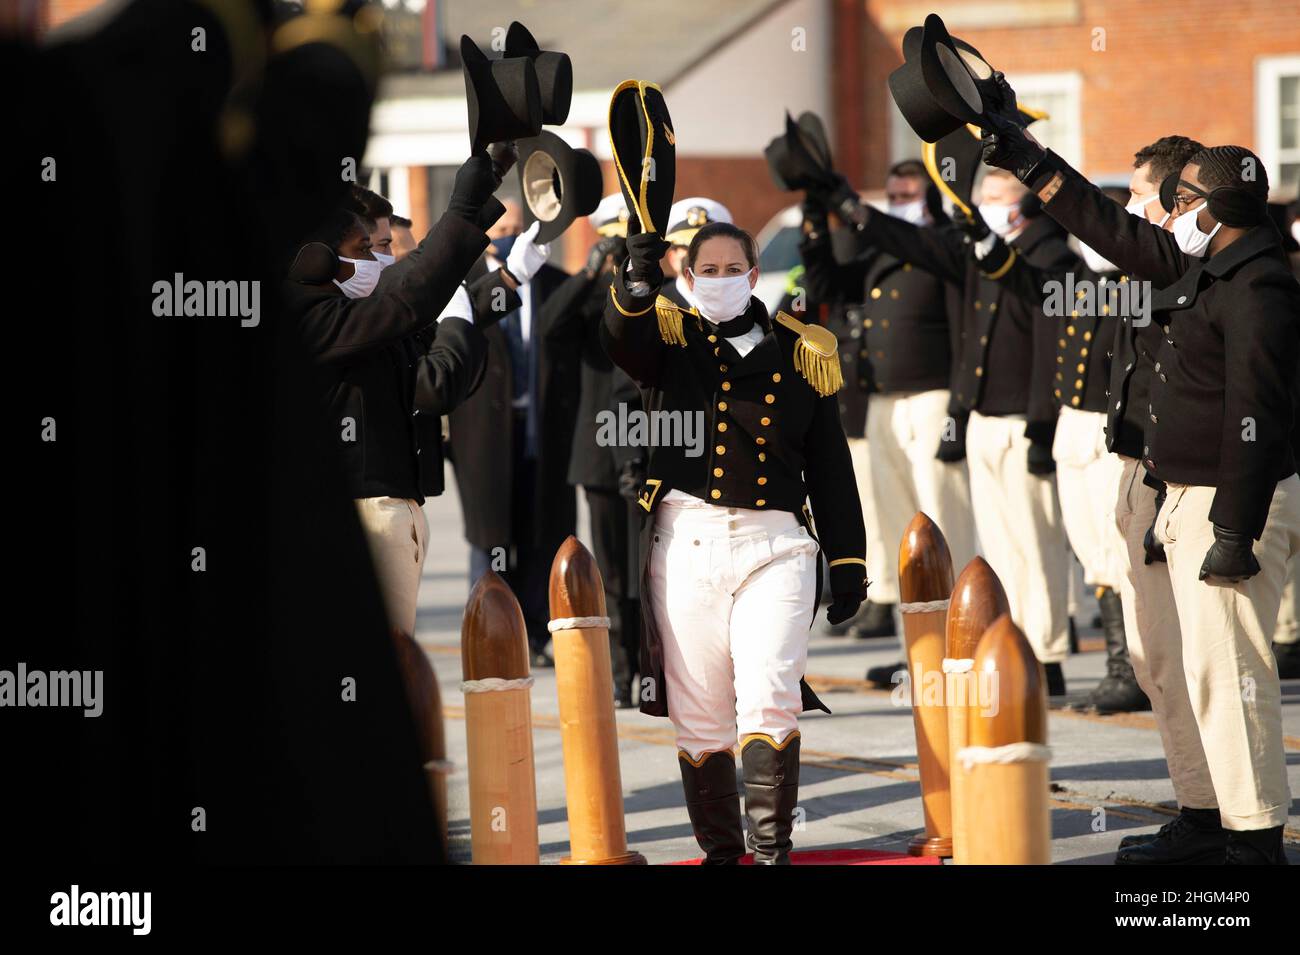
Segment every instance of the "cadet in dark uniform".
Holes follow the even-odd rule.
[[[1164,482],[1167,494],[1152,531],[1167,560],[1184,644],[1189,691],[1227,839],[1223,861],[1229,864],[1284,864],[1282,836],[1290,802],[1283,747],[1280,682],[1269,645],[1290,563],[1300,552],[1300,477],[1296,474],[1297,415],[1300,410],[1300,286],[1290,272],[1277,228],[1267,217],[1268,174],[1259,158],[1242,146],[1201,149],[1160,192],[1177,213],[1172,235],[1119,212],[1065,162],[1036,142],[995,106],[986,138],[985,161],[1011,170],[1041,197],[1049,214],[1132,275],[1149,279],[1157,289],[1151,308],[1164,336],[1153,365],[1143,463],[1151,480]],[[1014,102],[1014,93],[998,73],[1002,102]]]
[[[732,225],[717,223],[703,227],[692,241],[684,266],[699,310],[683,310],[658,293],[665,242],[652,232],[628,238],[629,266],[616,275],[606,313],[605,344],[611,357],[646,391],[648,411],[703,425],[702,444],[671,440],[653,448],[640,501],[648,516],[642,661],[643,713],[670,717],[675,725],[688,808],[696,836],[710,863],[734,863],[744,852],[732,749],[740,740],[751,850],[757,863],[787,864],[798,785],[800,711],[824,707],[803,683],[809,628],[817,603],[821,564],[805,501],[810,498],[829,564],[832,622],[851,617],[867,593],[863,522],[836,396],[841,380],[834,338],[823,329],[780,314],[774,322],[751,292],[758,275],[752,237]]]
[[[942,450],[956,446],[959,428],[964,431],[964,420],[951,416],[949,384],[960,327],[960,301],[945,282],[933,274],[875,246],[862,251],[844,226],[822,241],[805,240],[802,250],[808,269],[808,283],[818,298],[857,304],[862,330],[856,353],[855,384],[869,394],[864,416],[874,505],[889,556],[877,580],[873,580],[873,600],[889,605],[898,602],[897,548],[912,517],[921,510],[937,521],[947,539],[955,568],[963,568],[976,553],[966,464]],[[921,162],[910,159],[891,168],[885,182],[891,215],[920,227],[946,223],[938,197]]]
[[[1006,589],[1012,612],[1046,669],[1049,695],[1063,695],[1065,687],[1060,665],[1069,652],[1067,597],[1069,556],[1056,493],[1051,452],[1057,411],[1052,392],[1056,337],[1051,323],[1043,321],[1043,310],[1004,292],[994,276],[983,274],[960,230],[923,228],[862,206],[844,211],[853,218],[861,247],[875,246],[958,287],[963,295],[962,328],[952,376],[952,418],[969,411],[966,446],[975,524],[981,548]],[[985,176],[980,214],[1021,254],[1042,267],[1059,267],[1074,259],[1059,228],[1049,218],[1028,216],[1020,201],[1024,190],[1012,177]],[[823,199],[832,207],[846,208],[840,200],[853,195],[847,189]]]
[[[1124,471],[1124,461],[1112,452],[1106,426],[1110,391],[1111,355],[1124,350],[1120,339],[1130,335],[1118,318],[1141,293],[1115,265],[1083,243],[1080,258],[1057,270],[1039,269],[1020,256],[1004,271],[1000,266],[1008,260],[1008,248],[993,235],[975,245],[984,270],[1002,272],[1000,282],[1032,305],[1048,304],[1057,326],[1056,359],[1053,394],[1061,410],[1053,448],[1063,519],[1071,547],[1084,569],[1084,581],[1096,589],[1107,650],[1107,673],[1084,704],[1102,713],[1126,712],[1150,709],[1150,701],[1139,685],[1130,660],[1125,630],[1125,616],[1120,594],[1127,572],[1125,542],[1116,522],[1116,504]],[[1131,191],[1122,187],[1106,187],[1101,191],[1122,206],[1128,204]],[[1119,381],[1133,370],[1127,359]]]

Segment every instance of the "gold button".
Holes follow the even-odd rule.
[[[714,499],[718,499],[722,496],[720,490],[715,489],[711,491],[711,497]]]
[[[758,499],[756,502],[756,506],[761,507],[765,505],[766,501],[763,499]]]
[[[725,454],[725,447],[719,444],[715,449],[717,455],[721,456]]]
[[[1077,406],[1081,403],[1080,397],[1076,395],[1071,400],[1072,405]]]
[[[1075,386],[1076,389],[1081,389],[1084,383],[1083,383],[1082,379],[1076,379]]]
[[[726,402],[724,401],[718,403],[718,411],[726,411],[728,406]]]
[[[1058,388],[1055,391],[1055,395],[1058,399],[1062,396],[1061,392]]]
[[[863,323],[867,329],[871,329],[873,326],[873,319],[868,319]]]
[[[980,339],[980,345],[988,345],[988,335],[983,335]]]
[[[989,308],[990,312],[996,311],[998,307],[998,303],[994,302],[995,303],[990,303]]]
[[[760,423],[764,426],[769,426],[771,423],[771,419],[765,416],[760,419]]]
[[[890,292],[890,298],[896,300],[900,297],[900,293],[898,289],[892,289]]]
[[[975,370],[975,375],[978,377],[982,377],[983,371],[982,367],[977,367]]]
[[[1076,332],[1075,325],[1068,325],[1066,331],[1068,336],[1074,336]]]
[[[715,356],[719,355],[720,353],[720,347],[714,349],[714,352]]]
[[[1109,305],[1103,305],[1100,313],[1104,316],[1109,314]]]
[[[723,391],[728,391],[732,388],[730,382],[724,381],[721,386]]]
[[[719,366],[719,370],[724,373],[728,370],[728,366],[725,364],[723,364]]]
[[[1079,363],[1076,368],[1077,372],[1081,374],[1085,371],[1085,367],[1086,367],[1084,363]]]
[[[775,400],[775,396],[769,393],[765,395],[764,399],[767,404],[773,404]]]
[[[756,482],[761,486],[767,483],[767,477],[759,477]]]
[[[1080,315],[1079,314],[1077,310],[1072,310],[1070,314],[1071,318],[1076,318]],[[1073,334],[1072,330],[1070,334]]]
[[[711,343],[717,343],[717,335],[709,335],[707,340]]]
[[[882,328],[888,328],[890,324],[888,319],[884,319],[883,321],[882,319]]]
[[[765,462],[766,458],[766,457],[765,453],[760,452],[758,456],[760,462]]]
[[[974,304],[974,310],[982,310],[982,303],[977,300]]]
[[[1090,331],[1084,333],[1084,341],[1091,341],[1094,334]]]
[[[766,439],[761,437],[756,438],[756,443],[759,445],[763,445],[766,443]]]
[[[1089,349],[1086,347],[1081,347],[1080,352],[1081,357],[1087,357]]]
[[[882,290],[879,288],[873,288],[871,292],[871,299],[879,299],[882,294]]]
[[[727,424],[724,422],[719,422],[717,428],[718,432],[725,432],[727,429]]]
[[[1086,293],[1084,289],[1079,289],[1076,293],[1076,298],[1081,299],[1085,297]]]
[[[1064,360],[1063,356],[1062,356],[1057,355],[1057,360],[1058,364],[1063,364]]]
[[[1068,345],[1065,339],[1060,339],[1059,342],[1059,347],[1064,348]]]
[[[724,470],[719,467],[713,470],[713,476],[721,478],[724,474]]]
[[[781,380],[781,373],[774,373],[772,376],[772,381],[775,383],[779,383]]]

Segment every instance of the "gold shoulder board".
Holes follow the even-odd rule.
[[[799,335],[794,352],[794,366],[820,396],[834,395],[843,384],[836,336],[828,329],[820,325],[804,323],[779,310],[775,320]]]

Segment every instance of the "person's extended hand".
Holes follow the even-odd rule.
[[[1215,541],[1207,553],[1199,573],[1200,581],[1212,578],[1217,581],[1235,583],[1251,578],[1260,572],[1261,568],[1253,553],[1252,538],[1251,534],[1235,531],[1214,523],[1213,528]]]
[[[641,233],[627,238],[628,264],[627,276],[629,284],[644,283],[651,289],[657,290],[662,284],[664,278],[660,261],[670,246],[658,233]]]
[[[1025,182],[1047,152],[1027,130],[1020,119],[1016,95],[1000,71],[994,71],[992,83],[995,92],[986,103],[988,110],[985,117],[987,125],[982,127],[982,157],[985,164],[1010,171]]]
[[[520,235],[512,245],[504,266],[507,272],[520,284],[528,283],[546,262],[550,251],[550,243],[536,244],[535,239],[542,224],[539,219]]]
[[[855,594],[848,595],[833,595],[832,602],[827,606],[826,618],[831,625],[837,625],[853,617],[857,612],[863,598]]]

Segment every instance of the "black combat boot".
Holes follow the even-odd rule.
[[[778,748],[772,738],[763,734],[750,735],[743,741],[741,754],[748,828],[748,844],[755,865],[790,865],[791,836],[798,792],[800,740],[798,731],[794,731]]]
[[[1066,686],[1062,668],[1060,662],[1044,664],[1044,671],[1046,679],[1046,689],[1048,697],[1057,697],[1066,695]]]
[[[1177,816],[1161,826],[1156,833],[1134,834],[1122,837],[1119,844],[1118,849],[1123,849],[1141,845],[1145,845],[1155,841],[1160,838],[1165,837],[1177,818]]]
[[[1222,828],[1218,809],[1198,809],[1182,808],[1179,815],[1152,840],[1136,845],[1121,846],[1115,861],[1116,865],[1187,865],[1206,864],[1215,865],[1224,864],[1228,833]]]
[[[1150,701],[1137,683],[1129,656],[1120,597],[1112,588],[1103,588],[1098,597],[1107,652],[1107,674],[1086,698],[1086,705],[1100,714],[1146,711],[1151,709]]]
[[[679,750],[679,759],[688,813],[696,840],[705,854],[704,865],[736,865],[746,850],[740,814],[740,796],[737,788],[735,756],[730,750],[705,753],[696,764],[687,753]]]
[[[1289,679],[1300,678],[1300,643],[1283,644],[1273,642],[1271,646],[1275,657],[1280,679]]]
[[[897,635],[894,616],[895,604],[885,604],[866,601],[848,632],[851,637],[857,639],[884,637]]]
[[[1289,865],[1283,846],[1283,826],[1264,829],[1227,832],[1227,843],[1224,864],[1231,865]]]
[[[891,689],[902,680],[902,674],[907,673],[907,665],[905,661],[901,661],[894,664],[882,665],[870,668],[866,671],[865,680],[878,688]]]

